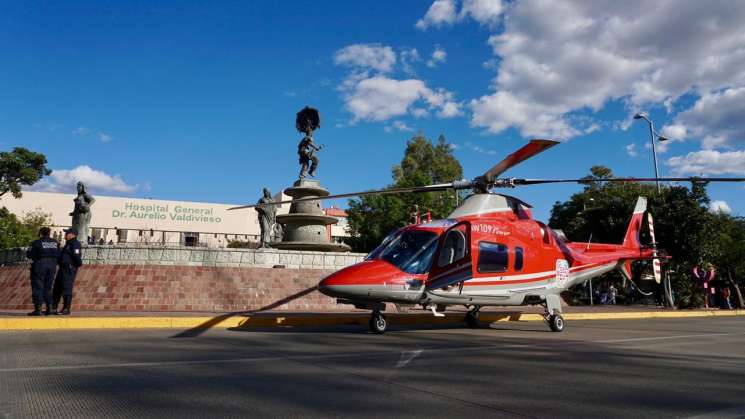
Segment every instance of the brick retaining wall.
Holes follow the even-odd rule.
[[[79,272],[75,287],[74,309],[102,311],[205,311],[209,312],[277,310],[326,311],[346,309],[350,307],[337,305],[333,299],[319,293],[315,288],[321,278],[336,270],[359,261],[363,255],[356,254],[235,249],[218,250],[202,249],[125,248],[92,246],[84,250],[85,264]],[[28,263],[21,262],[22,252],[13,250],[0,253],[0,285],[0,310],[23,310],[32,308]],[[272,268],[280,264],[285,268]]]
[[[333,270],[220,267],[116,265],[90,265],[81,267],[75,286],[74,307],[79,310],[150,311],[206,311],[211,312],[265,310],[297,310],[322,311],[345,309],[330,298],[315,290],[318,281]],[[0,310],[32,309],[28,265],[0,267]]]

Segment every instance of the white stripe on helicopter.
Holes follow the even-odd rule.
[[[557,275],[555,270],[541,272],[529,274],[511,275],[488,277],[484,277],[471,279],[466,282],[470,283],[493,282],[498,281],[511,280],[515,280],[534,279],[544,277],[549,278]],[[582,265],[570,268],[570,271],[575,271],[584,268],[601,265],[597,263],[592,263],[590,264]]]

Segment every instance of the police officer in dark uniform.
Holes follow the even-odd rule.
[[[77,239],[78,231],[73,227],[65,231],[65,244],[60,253],[57,274],[54,283],[53,297],[54,301],[53,309],[56,311],[59,305],[60,299],[63,299],[63,310],[57,314],[70,315],[73,292],[73,287],[78,268],[82,265],[82,253],[81,244]]]
[[[60,253],[59,243],[50,237],[50,228],[44,227],[39,230],[39,239],[33,242],[27,252],[26,257],[32,260],[31,271],[31,277],[32,299],[34,306],[34,311],[27,314],[30,316],[40,316],[42,304],[46,304],[46,314],[49,315],[55,313],[52,309],[52,289],[56,268]]]

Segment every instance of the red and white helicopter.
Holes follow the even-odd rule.
[[[441,191],[451,189],[472,189],[473,193],[445,219],[403,227],[391,234],[361,262],[338,271],[321,280],[318,286],[320,292],[337,299],[339,303],[372,310],[370,331],[384,333],[388,325],[382,312],[387,302],[402,305],[420,305],[439,317],[448,305],[466,306],[469,310],[465,319],[468,326],[478,327],[479,310],[485,306],[514,306],[540,303],[546,308],[545,318],[552,331],[559,332],[565,329],[559,293],[572,286],[618,268],[627,278],[631,278],[631,261],[653,259],[655,277],[659,283],[660,269],[658,252],[654,244],[644,245],[640,242],[640,234],[646,210],[646,198],[639,197],[630,219],[622,244],[581,243],[568,241],[563,234],[532,218],[530,205],[512,196],[488,192],[493,188],[513,188],[517,186],[550,183],[587,182],[582,179],[531,179],[497,178],[507,169],[555,145],[556,141],[534,139],[474,180],[409,188],[402,188],[305,198],[300,200],[329,199],[376,194],[393,194]],[[632,181],[745,181],[745,178],[610,178],[595,181],[627,182]],[[274,204],[280,204],[294,201],[281,201]]]

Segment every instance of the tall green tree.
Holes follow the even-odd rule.
[[[734,296],[739,307],[745,307],[745,299],[742,290],[745,285],[745,217],[734,217],[721,212],[712,215],[712,231],[716,238],[713,242],[711,261],[718,271],[718,275],[721,280],[732,287],[734,291]]]
[[[46,167],[47,159],[43,154],[34,152],[22,147],[16,147],[10,152],[0,152],[0,197],[9,192],[18,199],[22,194],[21,190],[22,186],[29,186],[39,181],[42,177],[52,172]]]
[[[21,147],[17,147],[9,152],[0,152],[0,197],[9,192],[16,198],[20,198],[22,194],[21,187],[33,185],[52,171],[46,167],[47,159],[43,154],[34,152]],[[50,216],[38,210],[25,215],[22,220],[3,207],[0,207],[0,248],[24,247],[36,238],[39,227],[50,224]]]
[[[367,196],[350,200],[348,212],[352,236],[350,243],[355,251],[368,252],[380,243],[387,234],[409,223],[417,205],[422,214],[430,210],[433,218],[444,218],[455,208],[458,198],[454,191],[412,194]],[[395,166],[392,170],[393,183],[388,187],[410,187],[449,182],[463,178],[462,166],[453,154],[453,149],[442,134],[435,145],[421,134],[417,134],[408,141],[405,154],[400,164]]]
[[[9,212],[6,208],[2,207],[0,210],[0,249],[3,249],[28,246],[32,241],[36,239],[40,228],[51,223],[51,215],[47,213],[43,213],[40,209],[27,213],[20,220],[16,215]]]

